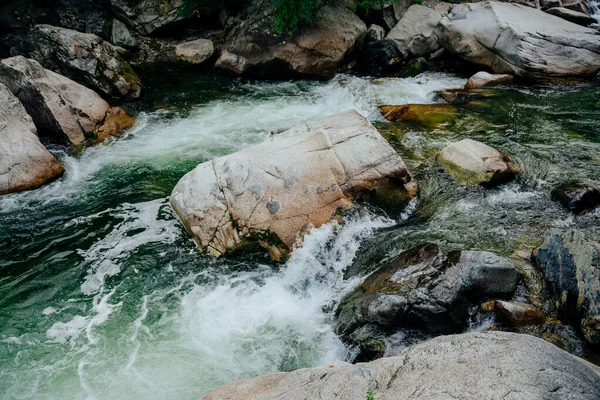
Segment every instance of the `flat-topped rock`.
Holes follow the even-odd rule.
[[[201,164],[181,179],[174,189],[171,198],[172,207],[200,248],[218,256],[245,245],[256,243],[267,249],[275,260],[284,260],[302,234],[313,226],[317,227],[328,222],[339,211],[351,208],[355,199],[371,200],[399,210],[411,198],[417,194],[417,186],[401,158],[369,122],[354,110],[330,116],[274,136],[265,142],[242,151]]]
[[[64,172],[64,168],[42,144],[37,135],[37,131],[33,122],[23,106],[4,84],[0,83],[0,195],[34,189],[59,176]]]
[[[175,52],[177,59],[193,64],[201,64],[211,58],[215,51],[213,41],[206,39],[198,39],[193,41],[182,43],[176,46]]]

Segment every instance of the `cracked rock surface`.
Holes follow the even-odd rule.
[[[4,84],[0,83],[0,195],[37,188],[46,182],[59,176],[65,171],[62,166],[46,149],[39,140],[36,129],[31,118],[19,101]]]
[[[370,390],[376,400],[443,400],[450,399],[473,400],[594,400],[600,398],[600,371],[598,367],[576,357],[541,339],[526,335],[503,332],[483,332],[439,337],[406,349],[398,356],[379,359],[373,362],[353,365],[344,363],[269,375],[227,384],[208,394],[203,400],[285,400],[325,399],[364,400]]]
[[[269,251],[273,259],[283,261],[300,236],[312,226],[317,227],[330,221],[338,211],[350,209],[356,198],[393,203],[398,210],[417,193],[417,187],[401,158],[370,123],[355,110],[327,117],[304,126],[283,132],[260,144],[236,153],[201,164],[181,179],[174,189],[171,198],[172,207],[201,249],[209,251],[217,256],[251,242],[258,243]]]
[[[503,73],[525,78],[571,77],[575,76],[590,77],[596,75],[600,70],[600,34],[595,30],[581,26],[533,8],[517,4],[487,1],[479,3],[455,5],[447,17],[442,18],[436,29],[436,33],[443,47],[470,62],[488,67],[497,73]]]

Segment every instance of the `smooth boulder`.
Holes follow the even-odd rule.
[[[37,61],[18,56],[0,61],[0,79],[21,102],[33,119],[37,128],[51,135],[59,142],[68,144],[75,149],[80,149],[84,146],[98,142],[99,138],[117,134],[133,125],[133,121],[130,117],[124,118],[124,111],[119,107],[112,107],[95,92],[65,77],[45,69]]]
[[[273,7],[270,0],[253,0],[240,16],[245,21],[239,24],[229,33],[223,51],[216,63],[217,68],[229,71],[238,75],[272,79],[274,77],[285,78],[292,77],[331,78],[338,72],[348,69],[355,51],[361,46],[367,31],[366,25],[350,9],[338,2],[323,6],[316,13],[310,26],[303,27],[291,37],[283,38],[273,31],[274,18]]]
[[[497,73],[508,74],[518,77],[531,79],[569,77],[594,77],[600,70],[600,34],[595,30],[577,25],[563,19],[530,7],[516,4],[491,1],[455,5],[447,17],[442,18],[435,31],[442,46],[451,52],[470,62],[487,67]]]
[[[465,89],[475,89],[492,86],[507,84],[512,84],[514,79],[512,75],[504,74],[492,74],[482,71],[481,71],[470,77],[465,85]]]
[[[95,35],[49,25],[37,25],[31,30],[36,40],[37,51],[32,52],[32,56],[45,67],[68,77],[80,83],[90,87],[108,96],[130,98],[137,98],[141,95],[142,85],[140,79],[130,66],[122,57],[120,53],[121,49],[107,42]]]
[[[37,131],[33,122],[23,106],[19,101],[4,84],[0,83],[0,195],[38,188],[45,183],[62,175],[64,168],[42,144],[37,135]]]
[[[193,64],[202,64],[213,56],[215,50],[213,42],[207,39],[198,39],[193,41],[182,43],[176,46],[175,52],[178,59],[185,62]]]
[[[442,13],[421,5],[412,5],[406,12],[398,23],[388,34],[386,38],[394,41],[406,60],[423,56],[428,56],[441,48],[434,30],[442,18]]]
[[[493,185],[507,182],[513,179],[519,173],[519,169],[515,166],[509,157],[495,149],[480,142],[469,139],[463,139],[444,148],[437,156],[438,163],[458,182],[462,184],[470,184]]]
[[[575,230],[571,230],[563,234],[556,234],[547,238],[542,246],[536,250],[534,256],[537,263],[543,271],[548,287],[555,298],[558,306],[564,317],[578,327],[586,340],[593,344],[600,344],[600,243],[587,240],[582,232]]]
[[[383,358],[373,362],[353,365],[342,363],[284,373],[280,373],[229,383],[207,394],[202,400],[291,400],[324,399],[363,400],[371,393],[371,398],[378,400],[432,400],[437,399],[486,400],[504,399],[553,400],[594,400],[600,398],[600,368],[568,353],[545,341],[529,335],[500,332],[483,332],[439,337],[411,347],[394,357]]]
[[[258,244],[267,249],[274,260],[285,260],[297,241],[311,226],[318,227],[327,222],[340,210],[346,210],[353,206],[353,199],[359,198],[388,204],[398,209],[417,193],[417,186],[400,157],[371,124],[357,112],[353,110],[324,118],[274,136],[265,142],[242,151],[201,164],[181,179],[174,189],[170,199],[173,209],[202,250],[206,250],[217,256],[252,243]]]

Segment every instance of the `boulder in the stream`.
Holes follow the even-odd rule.
[[[3,60],[0,64],[0,79],[21,102],[33,119],[38,130],[42,131],[54,137],[58,142],[65,143],[76,149],[80,149],[84,146],[95,143],[103,138],[117,134],[133,125],[133,120],[119,107],[112,107],[95,92],[65,77],[45,69],[37,61],[18,56]]]
[[[0,195],[27,190],[34,189],[59,176],[64,172],[64,168],[42,144],[37,135],[35,125],[23,106],[5,85],[0,82]]]
[[[489,311],[494,311],[497,319],[504,325],[510,327],[516,327],[536,325],[541,325],[546,322],[547,318],[542,311],[531,305],[524,303],[508,301],[496,300],[482,304],[483,309],[489,308]]]
[[[310,26],[304,27],[290,38],[284,38],[273,32],[274,14],[271,0],[252,0],[241,13],[241,18],[244,22],[239,24],[229,33],[222,53],[216,63],[216,67],[239,75],[270,78],[277,77],[305,77],[330,78],[340,71],[346,70],[353,61],[354,53],[362,44],[367,28],[363,21],[341,2],[333,2],[320,8],[316,13]]]
[[[435,28],[443,16],[441,13],[425,6],[415,4],[408,9],[399,22],[388,34],[386,38],[394,41],[403,55],[407,60],[418,57],[424,56],[428,56],[436,51],[441,47],[435,34]]]
[[[68,77],[80,83],[90,87],[108,96],[130,98],[139,98],[143,86],[138,76],[120,54],[123,49],[115,46],[94,35],[49,25],[37,25],[32,30],[37,50],[31,53],[33,57],[45,67]]]
[[[201,64],[203,63],[212,57],[215,51],[213,41],[206,39],[198,39],[188,42],[182,43],[176,46],[175,52],[178,59],[185,62],[193,64]]]
[[[523,78],[584,77],[594,77],[600,70],[600,34],[595,30],[578,25],[542,11],[522,5],[492,1],[485,1],[480,3],[456,4],[448,16],[442,18],[436,29],[437,37],[444,48],[470,62],[487,67],[497,73],[504,73]]]
[[[383,332],[391,333],[400,328],[415,329],[434,334],[455,333],[465,329],[469,315],[469,308],[489,297],[510,297],[514,292],[520,279],[520,274],[511,261],[489,252],[479,251],[458,251],[444,254],[436,244],[424,244],[404,252],[369,275],[360,286],[343,298],[336,312],[336,331],[345,340],[360,347],[362,339],[361,331],[364,326],[370,326]]]
[[[171,203],[177,215],[202,250],[206,250],[218,256],[245,245],[258,244],[266,248],[274,260],[284,260],[302,234],[312,226],[317,227],[330,221],[338,211],[350,209],[355,199],[371,200],[398,210],[411,198],[417,195],[417,186],[401,158],[370,123],[356,111],[352,110],[324,118],[274,136],[262,144],[201,164],[181,179],[171,194]]]
[[[512,75],[504,74],[491,74],[487,72],[481,71],[470,77],[465,85],[465,89],[475,89],[485,87],[507,84],[511,84],[514,79]]]
[[[519,169],[514,165],[509,157],[495,149],[480,142],[470,139],[463,139],[444,148],[438,155],[437,159],[439,164],[458,182],[462,184],[470,184],[493,185],[507,182],[513,179],[519,173]]]
[[[543,340],[532,336],[505,332],[483,332],[439,337],[408,348],[396,356],[384,358],[368,363],[357,364],[337,363],[314,368],[262,376],[226,384],[205,396],[202,400],[296,400],[337,398],[347,400],[365,400],[370,392],[375,400],[417,400],[452,399],[475,400],[485,399],[570,400],[594,400],[600,398],[600,368],[566,352]]]
[[[600,344],[600,243],[587,240],[582,232],[575,230],[571,230],[563,234],[556,234],[547,238],[542,246],[535,251],[535,259],[542,270],[549,288],[556,298],[557,304],[564,317],[578,327],[586,340],[593,344]]]
[[[380,112],[385,119],[392,122],[413,122],[428,127],[434,128],[441,124],[455,120],[457,117],[457,111],[454,106],[446,104],[407,104],[405,105],[383,105],[379,107]]]
[[[593,209],[600,206],[600,183],[589,181],[585,182],[567,182],[559,185],[552,190],[551,195],[553,200],[558,201],[566,208],[575,213],[580,213],[587,210]]]

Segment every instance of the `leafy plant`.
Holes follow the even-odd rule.
[[[275,17],[275,24],[274,28],[277,33],[289,35],[293,34],[299,25],[303,23],[310,24],[312,21],[313,15],[321,4],[321,0],[272,0],[272,3],[276,10]]]
[[[421,5],[423,4],[423,0],[412,0],[412,4]]]
[[[372,391],[367,391],[366,396],[366,400],[375,400],[374,395]]]

